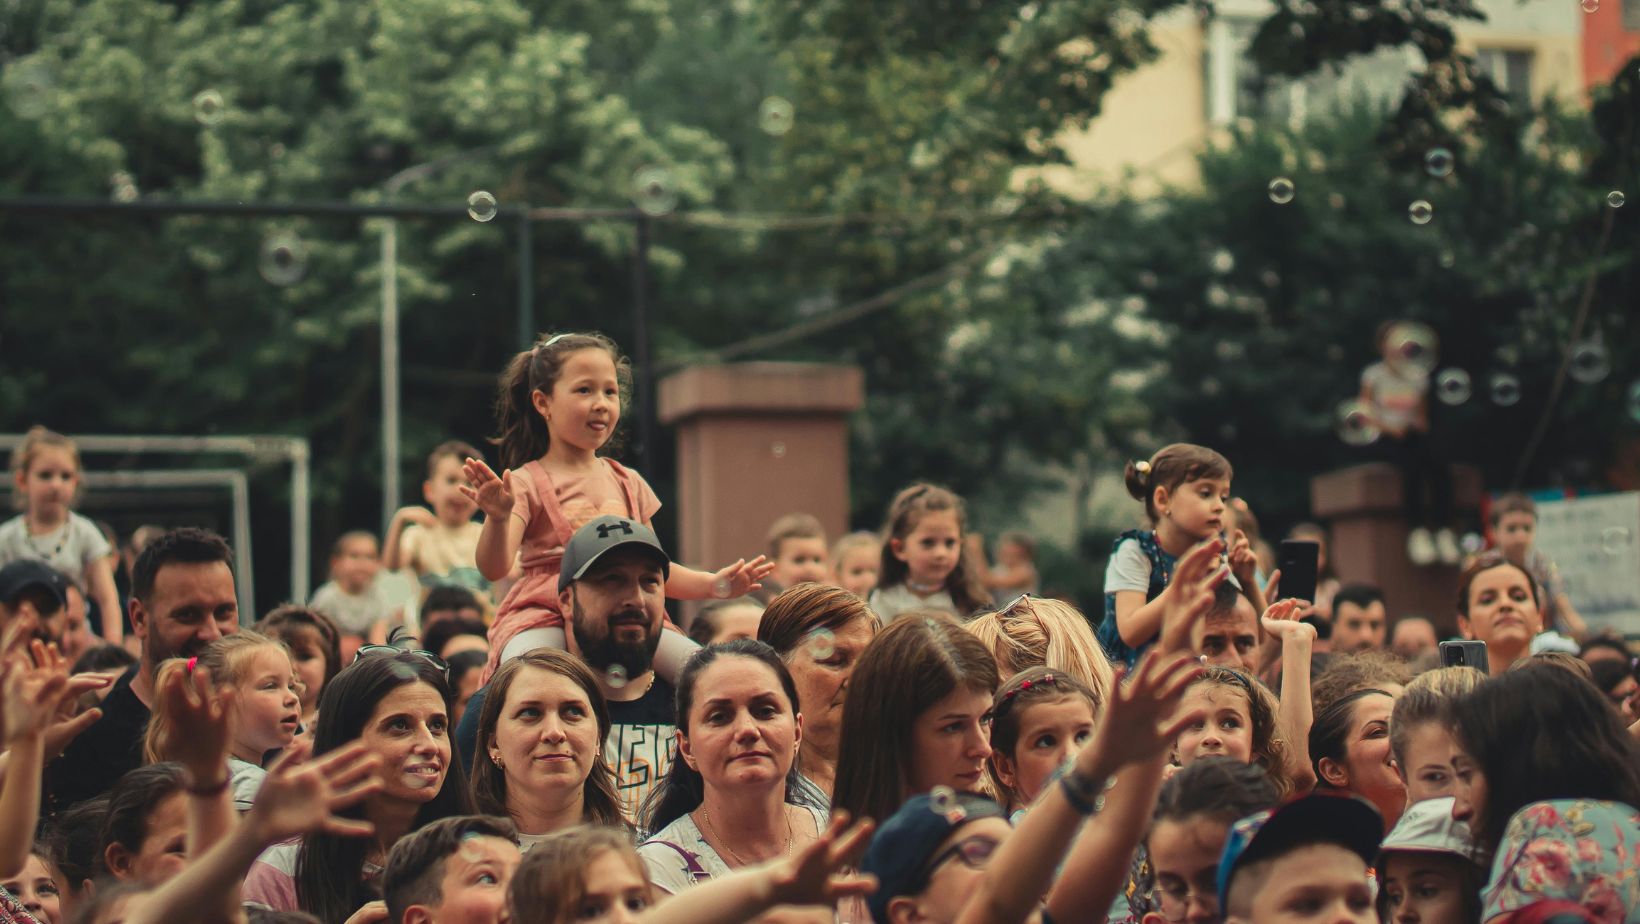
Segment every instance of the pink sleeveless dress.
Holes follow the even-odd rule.
[[[563,627],[565,617],[560,613],[558,583],[564,546],[579,527],[601,515],[613,513],[648,523],[662,504],[642,476],[612,460],[602,459],[613,479],[617,493],[613,497],[604,491],[583,491],[567,509],[551,476],[538,461],[531,461],[520,469],[527,474],[531,492],[519,498],[528,517],[520,546],[520,562],[523,574],[501,602],[488,634],[491,649],[480,682],[486,684],[500,664],[500,657],[507,644],[520,633],[529,629]],[[581,484],[596,488],[589,478]]]

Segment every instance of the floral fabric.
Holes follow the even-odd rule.
[[[1570,901],[1585,906],[1601,924],[1640,924],[1640,809],[1621,803],[1586,800],[1555,800],[1530,804],[1513,815],[1495,857],[1491,877],[1482,895],[1484,906],[1483,920],[1516,911],[1542,900]]]

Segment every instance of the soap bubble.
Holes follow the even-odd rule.
[[[478,832],[474,831],[462,835],[460,842],[459,853],[467,862],[476,864],[484,861],[485,855],[480,840],[484,836]]]
[[[1584,384],[1592,384],[1604,379],[1611,369],[1609,355],[1604,345],[1597,341],[1587,341],[1573,346],[1568,371],[1572,378]]]
[[[1608,555],[1616,556],[1624,554],[1630,544],[1632,537],[1631,531],[1625,527],[1615,526],[1604,529],[1601,534],[1601,548]]]
[[[1426,153],[1424,162],[1426,171],[1431,177],[1443,178],[1451,174],[1454,167],[1455,159],[1451,151],[1444,147],[1436,147]]]
[[[1464,369],[1452,368],[1441,372],[1436,381],[1436,395],[1441,402],[1450,406],[1460,405],[1468,401],[1472,394],[1472,381],[1470,376]]]
[[[1433,218],[1433,206],[1426,200],[1419,199],[1412,202],[1408,208],[1408,216],[1412,223],[1420,226],[1428,224]]]
[[[1438,338],[1429,326],[1416,322],[1399,322],[1392,325],[1385,338],[1391,364],[1427,374],[1433,370],[1437,362]]]
[[[225,112],[225,104],[220,93],[212,88],[199,91],[192,99],[195,120],[205,126],[212,126],[219,123]]]
[[[1599,0],[1582,0],[1581,7],[1585,13],[1595,13],[1599,8]]]
[[[1381,434],[1380,429],[1373,419],[1366,404],[1359,399],[1349,399],[1339,404],[1336,413],[1336,429],[1339,436],[1346,444],[1354,446],[1366,446],[1377,440]]]
[[[634,174],[633,183],[633,201],[641,211],[651,216],[661,216],[671,213],[678,203],[678,196],[671,173],[665,167],[643,167]]]
[[[772,136],[780,136],[786,134],[792,128],[794,116],[794,106],[786,99],[779,96],[769,96],[762,101],[759,112],[759,123],[762,130]]]
[[[467,201],[468,207],[468,213],[473,220],[480,222],[488,222],[495,218],[498,212],[498,205],[496,197],[488,191],[479,190],[470,194]]]
[[[1454,252],[1449,249],[1443,249],[1438,255],[1437,261],[1439,266],[1444,269],[1452,269],[1456,263],[1456,256]]]
[[[615,690],[624,688],[629,681],[627,670],[621,664],[615,664],[608,667],[603,674],[606,685]]]
[[[713,595],[718,599],[726,599],[731,596],[733,588],[729,578],[717,578],[713,585]]]
[[[1460,540],[1460,548],[1465,555],[1472,555],[1477,554],[1485,548],[1485,539],[1478,533],[1474,532],[1470,532],[1463,535]]]
[[[1295,189],[1293,181],[1285,177],[1278,177],[1270,181],[1268,188],[1268,194],[1271,201],[1279,205],[1290,203],[1295,198]]]
[[[24,118],[32,119],[44,116],[51,107],[52,97],[55,90],[55,76],[50,66],[41,60],[32,59],[10,68],[7,91],[8,102],[15,113]]]
[[[810,633],[807,638],[807,645],[809,653],[814,660],[821,661],[831,657],[835,650],[835,636],[829,629],[821,628]]]
[[[1625,204],[1626,200],[1625,194],[1621,191],[1617,190],[1611,190],[1606,197],[1606,201],[1609,207],[1614,208],[1620,208]]]
[[[772,457],[777,459],[784,458],[787,453],[787,444],[783,441],[774,441],[771,445],[771,453]]]
[[[1235,258],[1228,250],[1220,248],[1210,257],[1210,265],[1214,272],[1222,275],[1230,273],[1235,268]]]
[[[277,231],[267,236],[262,244],[258,266],[260,274],[268,283],[278,286],[289,286],[298,283],[305,275],[307,267],[307,250],[303,243],[295,234],[288,231]]]
[[[393,656],[382,655],[386,657],[392,657],[396,658],[388,667],[389,672],[399,679],[405,681],[413,681],[419,679],[419,674],[414,666]]]
[[[959,805],[957,794],[951,787],[941,785],[935,787],[929,792],[930,808],[935,814],[945,815],[951,811]]]
[[[1501,407],[1507,407],[1518,403],[1521,397],[1521,386],[1519,381],[1515,376],[1505,373],[1499,373],[1492,376],[1490,382],[1490,393],[1493,403]]]

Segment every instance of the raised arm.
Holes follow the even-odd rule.
[[[4,781],[0,785],[0,874],[7,879],[20,873],[27,861],[39,815],[45,747],[44,736],[57,711],[59,701],[68,689],[68,665],[54,646],[47,646],[36,640],[29,643],[30,654],[23,654],[21,642],[32,629],[33,620],[15,619],[0,643],[0,732],[9,755]]]
[[[427,529],[437,524],[436,516],[426,508],[418,505],[404,507],[395,512],[389,523],[384,540],[382,558],[383,566],[389,570],[399,570],[407,565],[402,543],[405,530],[411,525],[417,525]]]
[[[750,561],[739,560],[715,572],[698,571],[675,563],[671,566],[666,584],[666,595],[674,599],[706,599],[739,597],[762,588],[761,580],[772,572],[775,566],[763,554]]]
[[[1281,693],[1277,724],[1286,740],[1289,764],[1288,773],[1300,790],[1308,790],[1315,782],[1307,744],[1309,731],[1313,723],[1313,705],[1311,691],[1311,655],[1317,630],[1311,625],[1298,621],[1309,605],[1304,601],[1289,599],[1278,602],[1267,610],[1261,620],[1266,631],[1280,642],[1282,663]]]
[[[106,557],[100,557],[86,564],[87,589],[90,597],[96,601],[101,622],[101,634],[104,641],[110,644],[119,645],[123,643],[124,635],[121,608],[111,566]]]
[[[507,469],[499,478],[483,460],[467,459],[463,469],[467,484],[458,486],[462,493],[480,507],[485,517],[475,553],[477,567],[486,579],[493,582],[502,580],[510,573],[527,523],[524,512],[516,509],[515,474]],[[527,475],[519,474],[518,478],[528,479]]]
[[[199,667],[192,671],[178,670],[163,671],[156,693],[156,707],[165,714],[165,732],[158,743],[158,751],[182,764],[186,794],[187,846],[189,856],[198,856],[222,839],[234,826],[236,818],[230,795],[231,776],[228,765],[231,740],[230,708],[233,691],[217,688],[207,668]]]
[[[1086,816],[1101,810],[1115,773],[1128,766],[1150,762],[1165,753],[1180,731],[1199,714],[1174,715],[1187,686],[1204,672],[1204,668],[1187,654],[1165,655],[1152,650],[1141,662],[1131,678],[1114,690],[1104,718],[1090,743],[1084,747],[1057,785],[1047,787],[1016,830],[1002,843],[988,864],[977,891],[958,915],[957,924],[1020,924],[1027,919],[1049,889],[1061,861]],[[1065,919],[1085,918],[1087,907]]]
[[[872,834],[873,824],[869,819],[849,827],[847,813],[836,812],[828,829],[817,839],[788,858],[719,877],[682,892],[638,917],[645,924],[729,924],[751,920],[780,905],[812,906],[819,905],[834,906],[840,899],[870,894],[876,887],[875,876],[843,873],[843,867],[856,861]]]

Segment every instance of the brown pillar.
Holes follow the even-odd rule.
[[[863,373],[856,367],[797,363],[749,363],[688,368],[658,383],[658,419],[677,433],[677,521],[680,545],[673,559],[694,567],[712,568],[767,552],[764,543],[770,524],[785,513],[804,512],[817,516],[833,540],[846,529],[849,505],[847,415],[864,404]]]
[[[1458,568],[1440,565],[1416,566],[1407,558],[1406,545],[1409,530],[1402,513],[1402,485],[1398,469],[1386,463],[1368,463],[1326,473],[1311,479],[1312,510],[1317,517],[1329,522],[1329,561],[1342,584],[1365,582],[1381,587],[1391,622],[1402,616],[1421,615],[1432,619],[1442,636],[1456,634],[1456,592]],[[1453,471],[1454,509],[1461,522],[1472,522],[1484,491],[1480,472],[1469,466],[1455,466]]]

